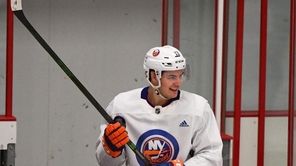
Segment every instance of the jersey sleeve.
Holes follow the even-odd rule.
[[[215,117],[208,103],[206,102],[204,106],[204,109],[202,115],[202,121],[199,123],[199,127],[196,129],[192,139],[192,144],[194,152],[194,155],[184,163],[187,166],[222,166],[222,149],[223,145],[220,134]]]
[[[107,125],[106,126],[106,121],[104,124],[100,125],[100,135],[96,144],[96,157],[99,165],[102,166],[108,165],[117,166],[126,166],[125,150],[123,150],[122,154],[118,157],[117,158],[113,158],[106,153],[102,145],[101,140],[102,137],[104,133],[104,131]],[[106,110],[109,114],[109,116],[113,109],[113,105],[114,101],[111,101]],[[113,118],[112,114],[111,117]]]

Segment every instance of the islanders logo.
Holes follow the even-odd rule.
[[[179,146],[177,140],[169,133],[163,130],[155,129],[154,130],[150,130],[144,133],[140,136],[136,145],[139,150],[143,153],[145,157],[150,160],[151,164],[158,164],[166,162],[176,158],[179,152]],[[144,165],[141,160],[137,156],[137,161],[141,166]]]

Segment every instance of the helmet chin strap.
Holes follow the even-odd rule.
[[[169,99],[165,97],[161,94],[159,89],[154,89],[154,91],[157,95],[166,100]]]

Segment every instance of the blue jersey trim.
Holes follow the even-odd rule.
[[[150,87],[146,87],[142,89],[141,94],[141,98],[147,101],[147,103],[152,107],[156,107],[153,105],[148,100],[148,88]],[[168,105],[174,101],[179,100],[180,98],[180,91],[179,89],[177,97],[171,99],[164,105],[161,106],[164,107]]]

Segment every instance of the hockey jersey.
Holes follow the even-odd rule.
[[[198,95],[181,90],[177,98],[171,100],[169,104],[165,106],[153,106],[147,101],[148,87],[133,90],[119,94],[111,101],[106,110],[111,117],[122,116],[126,122],[126,127],[130,140],[136,144],[138,150],[144,154],[151,162],[152,166],[175,159],[183,159],[185,166],[222,166],[222,143],[220,135],[214,115],[206,99]],[[122,155],[116,158],[112,158],[105,153],[101,143],[101,138],[104,132],[106,126],[104,123],[101,127],[101,135],[98,140],[96,154],[97,159],[100,166],[134,166],[143,165],[140,159],[136,156],[132,150],[127,147],[123,151]]]

